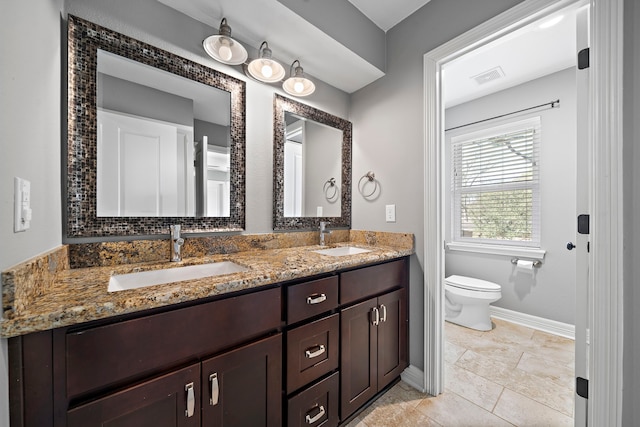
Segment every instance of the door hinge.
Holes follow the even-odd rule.
[[[590,50],[589,48],[585,48],[578,52],[578,69],[582,70],[583,69],[589,68],[590,64],[589,63],[589,54]]]
[[[580,396],[586,399],[588,399],[588,385],[589,381],[586,379],[581,377],[577,377],[576,380],[576,393]]]
[[[587,214],[580,214],[582,215],[578,215],[577,222],[578,222],[577,231],[580,234],[589,234],[589,228],[590,216]]]

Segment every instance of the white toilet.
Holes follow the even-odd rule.
[[[487,331],[492,329],[492,325],[489,313],[489,304],[501,299],[501,286],[495,283],[465,276],[451,275],[445,279],[445,320],[457,324],[470,328],[482,331]]]

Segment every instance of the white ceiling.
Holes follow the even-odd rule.
[[[431,0],[347,0],[351,3],[380,28],[386,32],[387,31],[423,6]]]
[[[445,106],[449,107],[463,103],[576,65],[577,58],[576,43],[576,6],[572,6],[540,20],[473,51],[443,66],[444,72],[443,97]],[[498,67],[504,72],[504,76],[479,85],[473,77]],[[562,19],[559,23],[549,28],[541,29],[539,25],[561,15]]]
[[[287,71],[294,60],[299,59],[306,73],[350,94],[381,77],[384,73],[343,45],[276,0],[157,0],[162,3],[214,28],[218,28],[224,16],[232,29],[232,36],[257,49],[263,40],[267,40],[275,58],[282,62]]]
[[[263,40],[268,40],[275,59],[280,60],[286,67],[298,58],[307,74],[348,93],[352,93],[384,76],[383,72],[321,30],[276,0],[157,0],[162,3],[214,28],[218,28],[223,15],[232,27],[234,37],[256,49]],[[559,25],[543,31],[532,25],[470,53],[446,65],[444,93],[446,106],[450,106],[474,99],[571,66],[575,64],[575,19],[566,15]],[[431,0],[343,0],[350,2],[385,32]],[[505,77],[478,86],[472,77],[498,66],[504,71]]]

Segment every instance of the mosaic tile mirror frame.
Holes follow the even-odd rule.
[[[181,224],[183,232],[239,231],[245,229],[245,154],[246,86],[245,82],[174,54],[74,16],[68,17],[68,98],[67,151],[65,168],[67,172],[66,186],[67,190],[66,233],[69,238],[83,237],[125,236],[166,234],[170,224]],[[230,148],[229,217],[107,217],[97,216],[97,66],[97,53],[99,49],[229,92],[230,96]]]
[[[274,182],[273,219],[273,230],[318,229],[320,221],[329,221],[330,227],[351,228],[351,190],[352,168],[352,123],[346,120],[288,98],[274,94]],[[286,124],[285,115],[287,111],[299,117],[313,121],[342,131],[341,164],[340,208],[341,215],[333,217],[303,216],[285,216],[284,196],[285,192],[285,156]]]

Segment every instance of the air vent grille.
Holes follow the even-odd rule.
[[[481,85],[499,78],[504,77],[504,73],[500,66],[498,66],[470,78],[475,80],[477,84]]]

